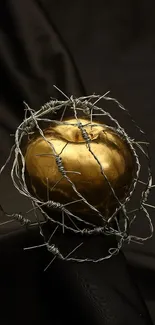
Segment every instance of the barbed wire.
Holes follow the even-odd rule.
[[[126,109],[115,98],[109,97],[109,91],[102,96],[94,95],[77,98],[71,96],[70,98],[55,86],[55,88],[59,91],[66,97],[66,101],[60,101],[52,99],[37,111],[32,110],[25,102],[25,118],[18,127],[15,133],[15,143],[11,150],[10,154],[4,165],[0,170],[1,174],[14,153],[14,158],[11,170],[11,176],[14,187],[18,190],[18,192],[28,198],[33,204],[33,208],[26,213],[32,211],[36,212],[38,209],[45,218],[45,221],[49,221],[57,225],[56,229],[61,226],[64,235],[65,230],[72,231],[75,235],[90,236],[100,234],[108,236],[112,235],[117,237],[117,248],[109,248],[108,255],[97,259],[89,258],[70,257],[83,243],[77,246],[71,253],[64,257],[55,244],[51,244],[51,239],[53,236],[41,246],[39,245],[33,248],[45,246],[49,252],[53,254],[52,262],[56,257],[66,261],[89,262],[100,262],[118,253],[124,242],[130,243],[131,241],[141,243],[152,237],[153,233],[153,226],[151,218],[147,208],[155,207],[147,203],[151,189],[153,188],[151,167],[150,162],[149,143],[144,131],[139,127]],[[70,173],[81,174],[76,171],[66,171],[61,156],[61,154],[67,145],[67,143],[58,155],[52,142],[48,140],[39,122],[55,125],[69,125],[77,127],[80,131],[87,148],[99,166],[100,171],[112,194],[117,203],[117,207],[113,213],[107,218],[81,194],[69,176]],[[60,180],[64,179],[68,182],[79,199],[65,204],[53,201],[48,197],[46,202],[30,193],[27,184],[25,176],[26,166],[22,145],[23,139],[27,136],[37,134],[51,147],[51,154],[55,159],[59,171],[62,176]],[[135,160],[136,171],[129,190],[123,202],[119,200],[109,180],[99,159],[92,149],[91,144],[91,139],[86,130],[86,126],[99,126],[103,125],[93,121],[93,116],[106,116],[115,126],[104,125],[105,128],[114,131],[125,140],[129,147]],[[131,138],[117,120],[107,111],[97,105],[101,100],[114,102],[122,112],[126,113],[130,118],[133,124],[141,134],[145,137],[145,141],[137,141]],[[103,226],[97,226],[93,223],[89,222],[77,214],[70,211],[69,206],[79,201],[82,202],[101,219]],[[145,237],[135,236],[130,233],[132,224],[134,223],[139,213],[143,213],[148,221],[150,231],[149,235]],[[145,188],[142,191],[138,207],[132,211],[128,211],[126,203],[130,202],[136,189],[138,183],[143,184]],[[144,182],[140,180],[141,162],[136,148],[140,149],[147,162],[147,181]],[[23,225],[30,226],[31,222],[29,219],[21,214],[16,213],[11,215],[7,214],[5,216],[12,216],[12,220],[18,221]],[[45,207],[58,211],[62,214],[62,222],[51,216],[45,211]],[[70,113],[70,117],[74,118],[76,122],[72,123],[63,120],[67,109]],[[90,122],[83,124],[78,116],[78,112],[83,113]],[[53,118],[56,117],[58,112],[62,112],[60,120]],[[65,217],[71,221],[72,226],[65,223]],[[85,227],[78,227],[76,220]],[[116,227],[111,226],[113,221],[115,221]],[[122,218],[116,217],[121,212]],[[142,146],[145,145],[145,151]],[[39,155],[45,155],[44,153]]]

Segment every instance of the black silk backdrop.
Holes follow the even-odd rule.
[[[155,6],[154,1],[128,1],[91,1],[29,0],[1,0],[0,5],[0,112],[0,165],[4,163],[14,138],[9,135],[14,133],[17,126],[24,116],[24,110],[23,101],[28,102],[33,109],[37,109],[52,96],[62,98],[53,87],[54,83],[67,94],[77,96],[98,93],[102,94],[108,90],[129,109],[133,116],[147,133],[151,144],[153,173],[154,171],[155,157],[154,153],[155,137],[154,109],[155,103],[154,95],[155,91]],[[22,247],[39,241],[39,233],[35,230],[28,233],[15,224],[0,227],[0,257],[1,268],[0,275],[2,290],[1,298],[4,306],[1,315],[2,319],[1,324],[11,324],[12,319],[22,324],[51,323],[57,324],[66,323],[90,321],[82,316],[77,317],[78,311],[74,309],[74,317],[68,316],[72,311],[68,305],[68,315],[64,306],[64,315],[61,320],[58,305],[63,290],[53,286],[51,290],[55,290],[53,296],[44,286],[52,278],[57,276],[56,266],[49,270],[46,277],[42,278],[42,271],[45,257],[43,252],[37,251],[23,256]],[[132,245],[123,248],[128,262],[127,270],[122,264],[126,262],[121,255],[105,268],[103,264],[94,269],[89,266],[84,268],[77,266],[73,272],[91,273],[86,282],[92,283],[96,272],[102,282],[95,285],[100,289],[96,294],[101,303],[95,310],[102,309],[102,313],[95,312],[91,318],[92,324],[113,324],[144,324],[135,318],[136,313],[143,314],[149,324],[149,317],[145,308],[145,302],[155,323],[155,237],[142,245]],[[29,202],[18,194],[13,187],[9,175],[9,166],[0,179],[0,202],[8,212],[24,212],[29,208]],[[125,307],[118,303],[120,292],[114,295],[112,287],[121,287],[120,282],[124,283]],[[103,292],[112,297],[107,303],[107,307],[103,308]],[[142,219],[135,227],[135,232],[140,227],[145,234],[145,224]],[[129,306],[131,302],[138,308],[131,312]],[[83,305],[86,304],[85,311],[91,309],[84,297]],[[103,279],[109,273],[109,287]],[[132,290],[130,284],[131,278],[137,289]],[[110,306],[116,305],[121,317]],[[107,308],[114,317],[107,317]],[[58,269],[60,273],[63,266],[59,264]],[[151,214],[154,225],[154,210]],[[54,280],[59,282],[61,275]],[[118,273],[112,275],[115,268]],[[63,301],[60,305],[60,311],[63,305]],[[151,199],[154,204],[153,193]],[[131,318],[126,317],[129,312]],[[3,221],[5,216],[0,216]]]

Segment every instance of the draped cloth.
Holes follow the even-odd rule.
[[[90,2],[83,0],[76,1],[32,0],[1,0],[0,5],[0,165],[3,164],[9,153],[13,140],[13,134],[24,116],[24,100],[35,110],[51,98],[64,99],[53,87],[54,84],[68,95],[80,96],[95,93],[102,94],[108,90],[129,109],[141,126],[147,132],[153,148],[153,141],[155,140],[154,123],[155,46],[154,42],[155,24],[155,6],[154,1],[104,1],[98,0]],[[56,260],[46,272],[43,271],[52,256],[43,248],[25,252],[23,248],[41,242],[41,238],[37,227],[28,230],[15,223],[10,223],[0,227],[0,249],[1,309],[0,318],[1,324],[60,324],[77,324],[81,323],[118,325],[123,324],[150,324],[155,322],[155,285],[154,281],[155,263],[155,242],[154,238],[143,245],[131,244],[124,248],[124,252],[100,264],[84,264],[60,262]],[[0,177],[0,202],[7,212],[24,212],[30,208],[29,202],[17,193],[12,184],[9,176],[10,164]],[[86,254],[90,247],[97,253],[106,254],[108,247],[115,246],[115,238],[92,238],[85,248]],[[141,228],[144,234],[147,229],[144,220],[139,220],[135,225],[135,231]],[[74,239],[65,237],[68,244]],[[0,221],[5,221],[4,215],[0,215]],[[152,154],[152,166],[155,158]]]

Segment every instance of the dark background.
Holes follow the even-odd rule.
[[[103,94],[108,90],[128,109],[142,128],[146,131],[151,145],[152,165],[154,174],[155,156],[154,152],[155,140],[155,18],[155,1],[147,0],[92,1],[81,0],[77,1],[43,0],[1,0],[0,5],[0,126],[0,165],[2,165],[7,157],[13,140],[12,135],[24,115],[24,108],[23,101],[27,102],[33,109],[37,109],[52,97],[62,98],[53,87],[54,83],[68,95],[80,96],[95,93]],[[132,244],[123,248],[134,279],[148,308],[152,318],[155,322],[155,236],[143,245]],[[29,204],[25,198],[21,197],[13,187],[9,175],[9,166],[0,178],[0,202],[8,212],[23,212],[28,210]],[[11,224],[0,228],[2,246],[5,252],[4,238],[11,236],[18,233],[17,224]],[[135,225],[135,232],[141,230],[145,233],[148,229],[144,221],[139,219],[139,223]],[[154,193],[150,198],[150,203],[154,205]],[[151,216],[154,224],[154,213],[152,209]],[[2,221],[5,216],[1,216]]]

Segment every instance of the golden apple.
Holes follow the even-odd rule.
[[[126,141],[116,132],[100,123],[95,126],[95,122],[84,127],[91,140],[90,143],[90,148],[100,162],[100,166],[90,151],[83,137],[80,129],[75,125],[52,125],[47,129],[43,131],[47,141],[43,137],[39,136],[31,139],[28,144],[25,155],[26,168],[31,189],[35,195],[45,201],[52,200],[63,204],[67,204],[67,208],[71,211],[79,212],[83,214],[87,214],[91,213],[90,208],[83,202],[70,203],[80,199],[73,189],[72,185],[61,173],[58,168],[55,158],[53,148],[56,154],[60,155],[66,174],[74,184],[76,188],[88,202],[108,217],[116,207],[118,203],[108,183],[109,182],[113,188],[119,200],[123,200],[127,194],[134,176],[135,166],[135,162],[130,148]],[[90,121],[81,118],[82,126],[90,122]],[[78,123],[74,118],[66,121],[72,124]],[[101,171],[102,166],[105,176]]]

